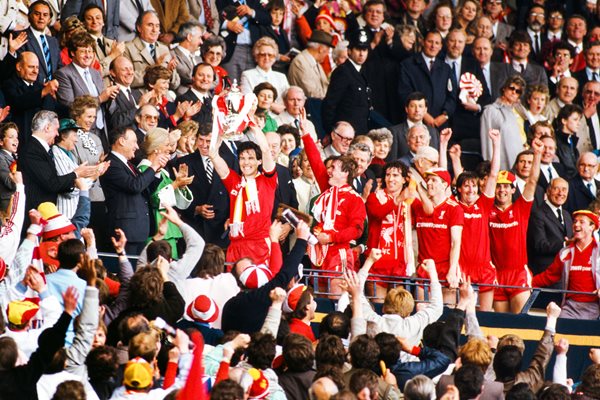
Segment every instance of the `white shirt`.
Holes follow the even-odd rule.
[[[552,211],[555,217],[558,218],[558,214],[557,211],[560,210],[562,223],[564,226],[564,212],[562,208],[563,207],[557,207],[551,203],[547,198],[545,201],[545,202],[550,208]]]
[[[286,124],[290,124],[295,127],[295,121],[296,117],[292,115],[286,110],[278,115],[275,115],[274,118],[278,125],[279,126]],[[315,127],[311,121],[307,119],[304,125],[305,130],[311,137],[315,142],[318,140]]]
[[[348,59],[358,72],[360,72],[362,67],[363,66],[356,63],[350,58],[348,58]]]
[[[257,66],[257,67],[242,72],[241,79],[241,89],[244,94],[248,94],[253,92],[255,86],[263,82],[269,82],[276,88],[278,95],[276,102],[283,105],[282,95],[290,87],[286,76],[282,73],[272,70],[266,71]]]
[[[486,82],[485,82],[487,87],[491,93],[491,86],[490,67],[490,63],[488,62],[487,64],[481,67]]]
[[[512,63],[513,68],[518,72],[521,72],[521,64],[523,67],[523,71],[524,73],[527,68],[527,66],[528,64],[526,60],[522,61],[518,62],[520,61],[513,60]]]
[[[582,179],[582,181],[585,187],[593,193],[597,193],[597,189],[594,178],[589,181]],[[591,185],[590,189],[589,187],[588,189],[588,185]]]
[[[445,61],[450,67],[452,71],[453,63],[456,63],[456,73],[455,77],[458,83],[459,80],[460,82],[460,76],[462,60],[462,56],[455,59],[451,59],[453,58],[446,57]]]
[[[578,44],[577,44],[571,40],[567,40],[568,43],[574,47],[576,55],[583,51],[583,42]]]
[[[562,31],[558,30],[560,31],[554,32],[547,31],[547,36],[549,40],[561,40],[562,35]]]
[[[563,78],[567,77],[571,77],[571,74],[569,69],[568,68],[560,75],[560,79],[559,78],[559,76],[553,77],[555,76],[551,76],[550,79],[553,83],[558,84],[559,80]]]
[[[600,69],[593,70],[588,67],[585,68],[586,74],[586,75],[589,81],[594,80],[593,77],[593,73],[596,73],[596,80],[600,80]]]
[[[524,189],[526,182],[526,181],[521,178],[520,177],[515,175],[515,185],[519,190],[522,195],[524,190]]]
[[[554,179],[560,177],[558,173],[552,164],[541,164],[540,169],[541,171],[544,175],[548,183],[552,182],[551,181],[549,174],[549,169],[552,173],[552,179]]]
[[[46,151],[47,153],[50,149],[50,145],[43,139],[35,135],[32,135],[32,137],[36,138],[42,145]]]
[[[129,161],[121,154],[117,152],[113,151],[110,152],[114,155],[121,161],[126,165],[129,166]]]
[[[432,64],[432,62],[435,63],[435,58],[431,58],[427,56],[423,53],[422,52],[422,56],[425,62],[426,66],[429,70],[431,70]]]
[[[192,92],[195,94],[198,99],[204,103],[205,99],[206,99],[211,96],[209,92],[203,93],[197,90],[193,87],[191,87]]]

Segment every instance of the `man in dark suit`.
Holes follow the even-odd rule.
[[[547,35],[544,33],[543,28],[545,24],[545,10],[543,6],[538,5],[534,5],[529,8],[527,19],[527,24],[526,31],[531,40],[532,46],[532,50],[529,57],[530,60],[542,65],[544,61],[543,52],[544,47],[549,40]]]
[[[108,227],[110,232],[117,228],[122,229],[128,240],[126,247],[127,255],[139,255],[150,235],[149,196],[148,189],[155,179],[155,173],[165,166],[169,158],[167,154],[160,155],[153,162],[148,169],[140,173],[129,160],[133,158],[138,147],[135,133],[132,128],[121,128],[112,132],[110,141],[112,150],[107,159],[111,164],[105,174],[100,177],[101,184],[105,195],[108,212]]]
[[[364,143],[356,143],[351,145],[347,154],[356,162],[357,166],[352,182],[352,186],[357,193],[364,198],[365,200],[369,193],[375,191],[377,184],[375,174],[368,167],[372,161],[373,155],[368,145]],[[371,183],[369,188],[368,184],[369,180]]]
[[[67,193],[73,190],[76,178],[90,178],[99,172],[97,166],[81,165],[69,174],[58,176],[53,157],[50,152],[50,148],[58,134],[59,122],[55,112],[43,110],[35,114],[32,121],[32,136],[20,155],[18,163],[24,179],[26,198],[26,210],[36,208],[41,202],[51,202],[56,203],[58,193]]]
[[[594,179],[598,164],[597,157],[593,152],[588,152],[581,155],[578,160],[577,165],[578,175],[569,181],[569,192],[567,201],[564,207],[571,213],[578,210],[587,209],[590,203],[598,197],[600,186],[600,181]]]
[[[212,100],[213,96],[211,90],[214,83],[214,69],[208,64],[202,63],[194,66],[192,73],[191,87],[183,94],[177,98],[177,102],[189,101],[196,102],[200,101],[202,105],[199,112],[191,118],[199,123],[208,122],[212,122]]]
[[[139,90],[130,88],[134,77],[133,65],[129,59],[123,56],[119,56],[113,60],[110,66],[110,76],[117,86],[118,85],[119,90],[115,98],[109,100],[108,104],[107,121],[109,131],[119,127],[130,126],[135,123],[135,116],[137,109],[148,103],[148,98],[151,94],[143,96]]]
[[[135,113],[135,132],[138,145],[138,148],[135,152],[134,158],[130,160],[134,165],[138,165],[141,160],[146,157],[142,147],[147,133],[158,126],[159,113],[155,106],[151,104],[147,104],[138,108]]]
[[[83,14],[86,8],[91,5],[94,5],[100,8],[103,12],[105,24],[103,32],[105,36],[116,41],[118,39],[119,19],[119,0],[66,0],[61,13],[61,20],[64,24],[65,19],[74,15],[78,16],[80,20],[83,20]]]
[[[547,199],[538,207],[534,207],[529,221],[527,246],[528,252],[528,265],[534,274],[538,274],[544,271],[552,262],[557,253],[564,245],[566,239],[572,237],[572,221],[570,213],[562,208],[567,199],[569,188],[567,181],[562,178],[554,178],[546,191]]]
[[[23,52],[17,57],[16,72],[11,78],[4,82],[3,88],[3,92],[8,103],[11,107],[11,120],[19,127],[19,147],[23,148],[31,135],[31,121],[35,113],[43,109],[51,111],[55,111],[57,106],[55,98],[58,87],[58,81],[52,80],[42,85],[38,80],[38,75],[39,61],[34,53],[30,52]]]
[[[215,173],[210,158],[208,157],[212,130],[211,124],[200,124],[196,141],[197,151],[176,160],[176,167],[185,163],[189,169],[189,175],[194,177],[192,184],[188,185],[194,197],[192,204],[185,210],[181,210],[182,218],[199,232],[206,242],[226,247],[228,243],[228,237],[224,230],[224,224],[229,216],[229,196],[219,176]],[[220,151],[224,150],[222,145]]]
[[[461,76],[466,73],[471,73],[483,84],[483,92],[476,102],[472,102],[459,100],[455,112],[450,119],[453,132],[453,140],[460,143],[464,149],[480,149],[480,138],[479,131],[481,114],[485,106],[491,103],[491,94],[484,83],[485,79],[477,61],[468,55],[463,55],[466,43],[466,35],[462,29],[452,29],[446,39],[446,47],[447,49],[445,61],[451,68],[455,84],[458,86]]]
[[[479,65],[483,79],[481,82],[484,87],[484,91],[490,92],[491,99],[492,103],[500,94],[500,90],[508,74],[509,73],[504,72],[509,66],[505,64],[491,61],[493,51],[492,42],[488,39],[484,37],[479,37],[473,43],[473,54]]]
[[[600,82],[596,81],[588,81],[583,88],[583,98],[582,107],[584,111],[583,115],[587,124],[591,147],[594,149],[600,148],[600,104],[599,106],[600,98]]]
[[[332,73],[327,93],[323,101],[322,108],[323,128],[328,132],[332,130],[336,122],[344,120],[350,123],[358,134],[366,134],[368,130],[369,115],[371,107],[370,90],[369,84],[361,71],[368,55],[370,46],[365,30],[359,30],[351,37],[348,52],[349,59]]]
[[[438,31],[431,31],[426,34],[422,53],[418,53],[402,62],[399,87],[400,104],[405,104],[409,95],[414,92],[422,92],[427,99],[428,111],[424,118],[424,122],[430,126],[439,127],[446,124],[456,108],[457,86],[453,79],[450,67],[442,60],[437,57],[442,48],[442,38]]]
[[[30,5],[28,17],[31,26],[25,31],[27,34],[27,43],[19,49],[19,53],[26,51],[35,53],[38,58],[40,66],[38,80],[40,83],[44,83],[52,79],[57,70],[63,66],[60,56],[59,44],[56,38],[45,34],[52,17],[52,12],[48,3],[43,0],[38,0]],[[9,53],[6,57],[12,57]]]
[[[535,131],[532,133],[542,133],[541,139],[544,145],[544,153],[543,151],[540,167],[540,176],[538,180],[538,187],[540,187],[543,193],[545,193],[551,180],[559,177],[566,178],[566,170],[562,164],[558,162],[554,162],[556,155],[556,141],[553,136],[550,136],[551,131],[550,126],[546,122],[547,126],[537,125]],[[536,204],[541,204],[536,200]]]
[[[584,53],[586,64],[586,68],[583,69],[572,74],[572,75],[579,83],[579,88],[580,92],[578,98],[574,101],[578,102],[580,99],[584,85],[590,81],[600,82],[600,42],[596,41],[592,41],[585,47]]]

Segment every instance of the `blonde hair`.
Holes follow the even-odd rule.
[[[477,338],[470,338],[464,345],[459,348],[458,355],[460,357],[463,364],[471,364],[481,368],[485,372],[492,361],[492,353],[490,347],[484,340]]]
[[[415,302],[413,297],[411,293],[402,288],[397,287],[389,291],[388,292],[385,298],[383,306],[383,314],[397,314],[404,318],[408,317],[412,312],[415,306]]]
[[[253,56],[256,57],[258,53],[260,48],[263,47],[267,46],[272,48],[275,50],[276,54],[279,54],[279,49],[277,44],[274,39],[270,37],[264,36],[257,40],[253,47],[252,52]]]
[[[512,334],[509,334],[502,336],[499,340],[497,347],[497,350],[499,350],[503,347],[508,345],[512,345],[517,347],[521,353],[522,355],[523,351],[524,353],[525,347],[523,339],[516,335]]]
[[[181,131],[181,135],[180,139],[185,138],[190,136],[194,136],[198,133],[199,126],[198,122],[197,122],[193,120],[187,120],[189,121],[180,122],[182,123],[178,124],[177,129]]]
[[[169,133],[166,129],[160,128],[153,128],[146,135],[143,143],[143,147],[146,155],[150,155],[161,147],[164,146],[168,146],[170,142],[170,137]]]

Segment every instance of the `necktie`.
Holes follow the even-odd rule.
[[[54,160],[54,157],[53,152],[51,147],[48,151],[48,154],[51,159]]]
[[[534,51],[536,55],[538,55],[540,51],[539,40],[539,34],[537,33],[535,33],[534,38]]]
[[[593,72],[592,76],[592,80],[597,81],[598,81],[598,74],[597,72]]]
[[[156,45],[154,44],[150,44],[150,53],[153,60],[156,61]]]
[[[206,173],[207,179],[209,183],[212,183],[213,173],[213,167],[210,159],[208,157],[206,160]]]
[[[432,71],[434,64],[434,59],[431,59],[429,63],[429,68],[430,72]]]
[[[95,97],[99,96],[98,90],[95,84],[94,84],[90,73],[88,68],[84,72],[84,76],[86,83],[91,95]]]
[[[47,76],[48,80],[52,80],[52,68],[51,57],[48,43],[47,42],[45,35],[41,35],[40,37],[42,45],[42,50],[44,54],[45,61],[47,68]]]
[[[354,179],[355,186],[356,190],[361,195],[363,190],[362,185],[360,178],[361,177],[358,177]]]
[[[587,187],[591,194],[595,196],[595,194],[593,190],[592,185],[591,183],[587,183],[586,186]]]
[[[557,217],[561,225],[564,224],[564,223],[561,210],[560,208],[557,208]]]
[[[458,74],[457,62],[455,61],[453,61],[452,64],[452,72],[455,77],[458,83],[459,79],[460,81]]]
[[[237,151],[237,147],[234,141],[229,141],[230,145],[230,148],[235,157],[237,158],[238,154]]]
[[[274,30],[276,34],[277,35],[281,34],[280,33],[279,27],[275,27]]]
[[[548,183],[550,183],[551,182],[553,178],[552,173],[552,169],[550,165],[548,168]]]
[[[300,122],[298,118],[295,118],[294,121],[294,126],[298,129],[300,129]]]
[[[105,45],[102,39],[101,38],[97,38],[97,42],[98,46],[101,50],[103,54],[106,54],[106,50]]]
[[[135,176],[139,175],[138,174],[138,173],[134,165],[129,161],[127,161],[127,165],[131,171],[134,175]]]
[[[136,106],[136,108],[138,107],[134,97],[133,96],[130,88],[127,88],[127,92],[128,98],[131,103]]]
[[[211,10],[209,5],[208,0],[202,0],[202,5],[204,13],[205,20],[205,24],[208,31],[212,30],[213,24],[214,22],[211,14]]]
[[[522,74],[524,73],[525,67],[523,63],[520,63],[519,65],[520,69],[520,73]]]

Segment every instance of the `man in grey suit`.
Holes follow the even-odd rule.
[[[74,62],[56,72],[56,78],[60,84],[57,93],[57,98],[62,105],[69,107],[76,97],[84,95],[90,95],[97,98],[100,105],[97,112],[96,125],[96,132],[103,141],[103,145],[108,146],[108,141],[105,133],[106,123],[104,114],[101,105],[117,95],[119,90],[117,85],[110,86],[104,89],[101,74],[96,70],[90,67],[94,60],[95,56],[95,40],[86,32],[74,34],[70,41],[69,53]]]
[[[178,95],[185,93],[190,87],[192,83],[192,73],[194,66],[202,62],[199,49],[202,42],[202,37],[205,31],[203,26],[199,23],[195,21],[190,21],[182,24],[176,38],[180,44],[172,50],[172,54],[177,61],[176,70],[180,77],[181,84],[176,91]]]
[[[90,5],[96,5],[103,11],[105,24],[103,34],[107,37],[116,41],[118,37],[119,21],[119,14],[120,0],[66,0],[61,13],[61,23],[67,18],[74,15],[78,16],[80,20],[83,20],[83,11]]]
[[[519,31],[515,31],[511,36],[509,44],[509,51],[511,55],[511,63],[505,72],[507,76],[498,77],[503,82],[510,76],[518,74],[526,81],[527,86],[536,85],[548,86],[548,80],[547,75],[543,67],[534,63],[529,61],[529,56],[531,52],[531,37],[525,32]]]
[[[133,40],[136,35],[136,23],[140,15],[145,11],[154,10],[149,0],[120,0],[119,17],[119,24],[118,37],[119,41],[125,42]]]
[[[406,121],[389,128],[393,136],[393,143],[386,161],[395,161],[403,157],[407,156],[410,162],[416,152],[416,148],[411,150],[410,146],[408,142],[408,135],[410,128],[416,125],[422,125],[426,134],[428,132],[429,139],[424,145],[439,149],[439,134],[437,129],[424,124],[423,119],[428,109],[427,101],[423,93],[418,92],[414,92],[407,97],[405,109],[407,116]],[[411,155],[412,150],[414,150],[413,154]]]

